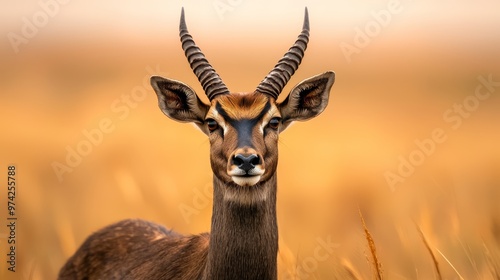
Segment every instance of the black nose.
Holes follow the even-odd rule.
[[[256,154],[252,154],[247,156],[240,154],[238,154],[233,157],[233,164],[237,166],[241,169],[245,171],[247,173],[257,165],[261,163],[260,157]]]

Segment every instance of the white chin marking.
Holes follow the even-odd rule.
[[[232,176],[232,178],[233,182],[240,186],[245,187],[247,187],[255,185],[259,182],[261,177],[260,175],[256,175],[256,176],[247,177],[239,176]]]

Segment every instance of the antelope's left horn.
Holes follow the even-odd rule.
[[[298,68],[304,55],[309,39],[309,20],[307,7],[306,6],[302,31],[298,37],[295,43],[284,56],[280,59],[276,65],[258,86],[255,91],[269,95],[274,98],[277,99],[279,95],[287,83]]]

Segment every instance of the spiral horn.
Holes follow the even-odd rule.
[[[181,13],[179,30],[181,43],[187,59],[193,71],[197,77],[210,101],[217,95],[222,94],[229,94],[229,91],[227,87],[205,57],[201,50],[195,43],[191,35],[189,34],[185,20],[184,9],[182,7]]]
[[[306,6],[302,31],[294,44],[282,58],[278,62],[275,66],[256,88],[256,91],[265,94],[269,95],[274,98],[277,99],[279,95],[287,83],[298,68],[304,55],[309,39],[309,21],[308,10]]]

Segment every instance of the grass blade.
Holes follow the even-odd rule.
[[[432,259],[436,270],[437,275],[437,279],[442,280],[442,276],[440,271],[439,264],[427,240],[420,227],[415,223],[415,227],[416,226],[424,244]]]
[[[379,280],[383,280],[382,273],[382,267],[376,252],[376,248],[375,243],[372,236],[367,227],[361,211],[358,207],[360,217],[364,230],[366,239],[370,250],[373,262],[374,272],[375,279]]]

